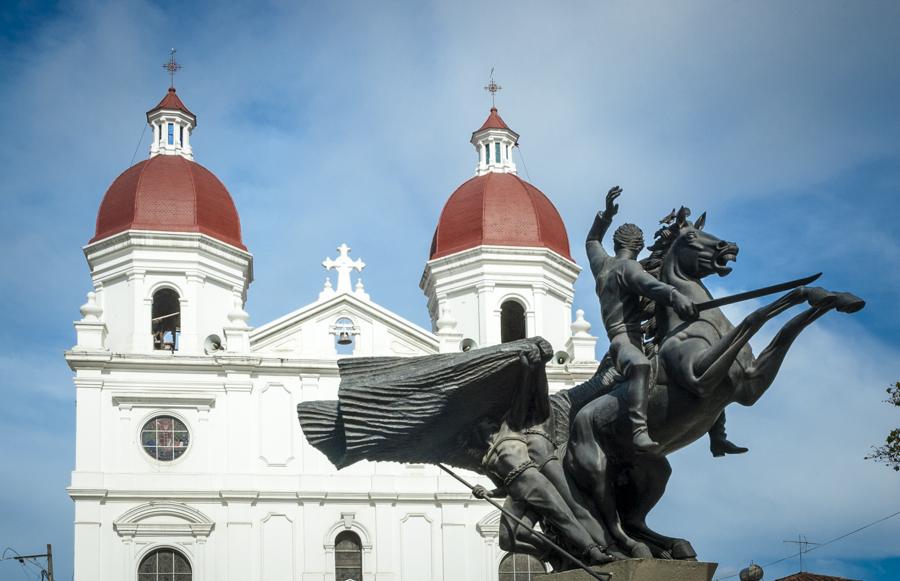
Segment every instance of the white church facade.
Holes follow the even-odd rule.
[[[196,161],[189,139],[197,121],[172,88],[147,117],[153,136],[149,157],[121,173],[106,192],[98,212],[95,235],[84,248],[93,283],[76,325],[76,344],[65,355],[74,375],[77,405],[75,466],[68,491],[75,504],[75,581],[520,581],[529,578],[529,562],[506,558],[498,543],[499,514],[433,466],[362,462],[339,472],[303,438],[295,412],[300,401],[337,398],[339,357],[410,356],[459,351],[534,335],[546,337],[558,353],[547,370],[552,390],[581,383],[596,371],[595,341],[581,312],[572,314],[573,284],[580,270],[571,256],[565,226],[547,196],[517,176],[512,154],[518,137],[493,110],[471,140],[478,154],[475,176],[451,194],[438,221],[420,285],[427,298],[432,329],[421,328],[372,301],[357,275],[364,266],[343,243],[323,264],[335,276],[311,302],[254,329],[244,308],[253,277],[253,257],[242,239],[238,212],[224,184]]]

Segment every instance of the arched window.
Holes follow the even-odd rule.
[[[361,542],[359,536],[354,532],[346,530],[338,534],[335,539],[335,581],[362,581],[362,559]]]
[[[141,560],[138,570],[138,581],[191,581],[192,575],[190,564],[184,555],[172,548],[161,548],[151,552]]]
[[[178,335],[180,331],[180,301],[177,292],[168,288],[163,288],[153,293],[152,312],[152,322],[153,345],[155,350],[166,350],[175,351],[178,347]]]
[[[543,563],[533,555],[509,553],[501,560],[499,567],[499,581],[531,581],[534,575],[546,573],[546,569]]]
[[[526,338],[526,323],[525,310],[521,303],[514,300],[507,300],[501,304],[501,342],[508,342]]]

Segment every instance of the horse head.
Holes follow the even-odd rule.
[[[673,223],[662,229],[657,235],[657,246],[661,239],[668,238],[669,242],[665,255],[663,270],[686,279],[698,280],[713,274],[727,276],[732,270],[728,263],[736,260],[739,250],[737,244],[719,238],[705,231],[706,212],[694,224],[687,220],[690,211],[682,207]]]

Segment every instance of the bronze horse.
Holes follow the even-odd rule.
[[[863,309],[864,301],[849,293],[833,292],[817,287],[799,287],[733,325],[718,308],[703,311],[695,321],[684,321],[670,308],[659,308],[656,313],[658,345],[657,378],[649,400],[648,423],[651,436],[660,446],[650,454],[636,454],[633,447],[622,385],[614,385],[576,411],[572,419],[565,459],[566,471],[589,500],[590,507],[609,533],[610,543],[632,556],[691,559],[697,556],[687,540],[662,535],[647,527],[646,517],[664,493],[672,469],[665,456],[704,436],[728,404],[753,405],[771,385],[792,343],[803,329],[830,310],[850,313]],[[676,288],[697,304],[713,298],[701,280],[713,273],[723,277],[731,272],[728,263],[736,259],[738,246],[703,231],[705,215],[692,225],[682,213],[671,229],[671,239],[661,261],[660,280]],[[765,323],[786,310],[804,302],[810,307],[787,322],[759,355],[755,357],[748,342]]]

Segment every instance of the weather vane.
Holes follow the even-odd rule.
[[[495,99],[496,93],[503,89],[502,87],[495,82],[493,77],[494,69],[492,66],[490,77],[490,83],[483,88],[491,94],[492,103],[492,107],[495,107]]]
[[[172,48],[170,51],[170,57],[168,61],[162,65],[165,70],[169,73],[170,77],[170,88],[174,88],[174,76],[176,72],[182,68],[182,67],[175,59],[176,48]]]

